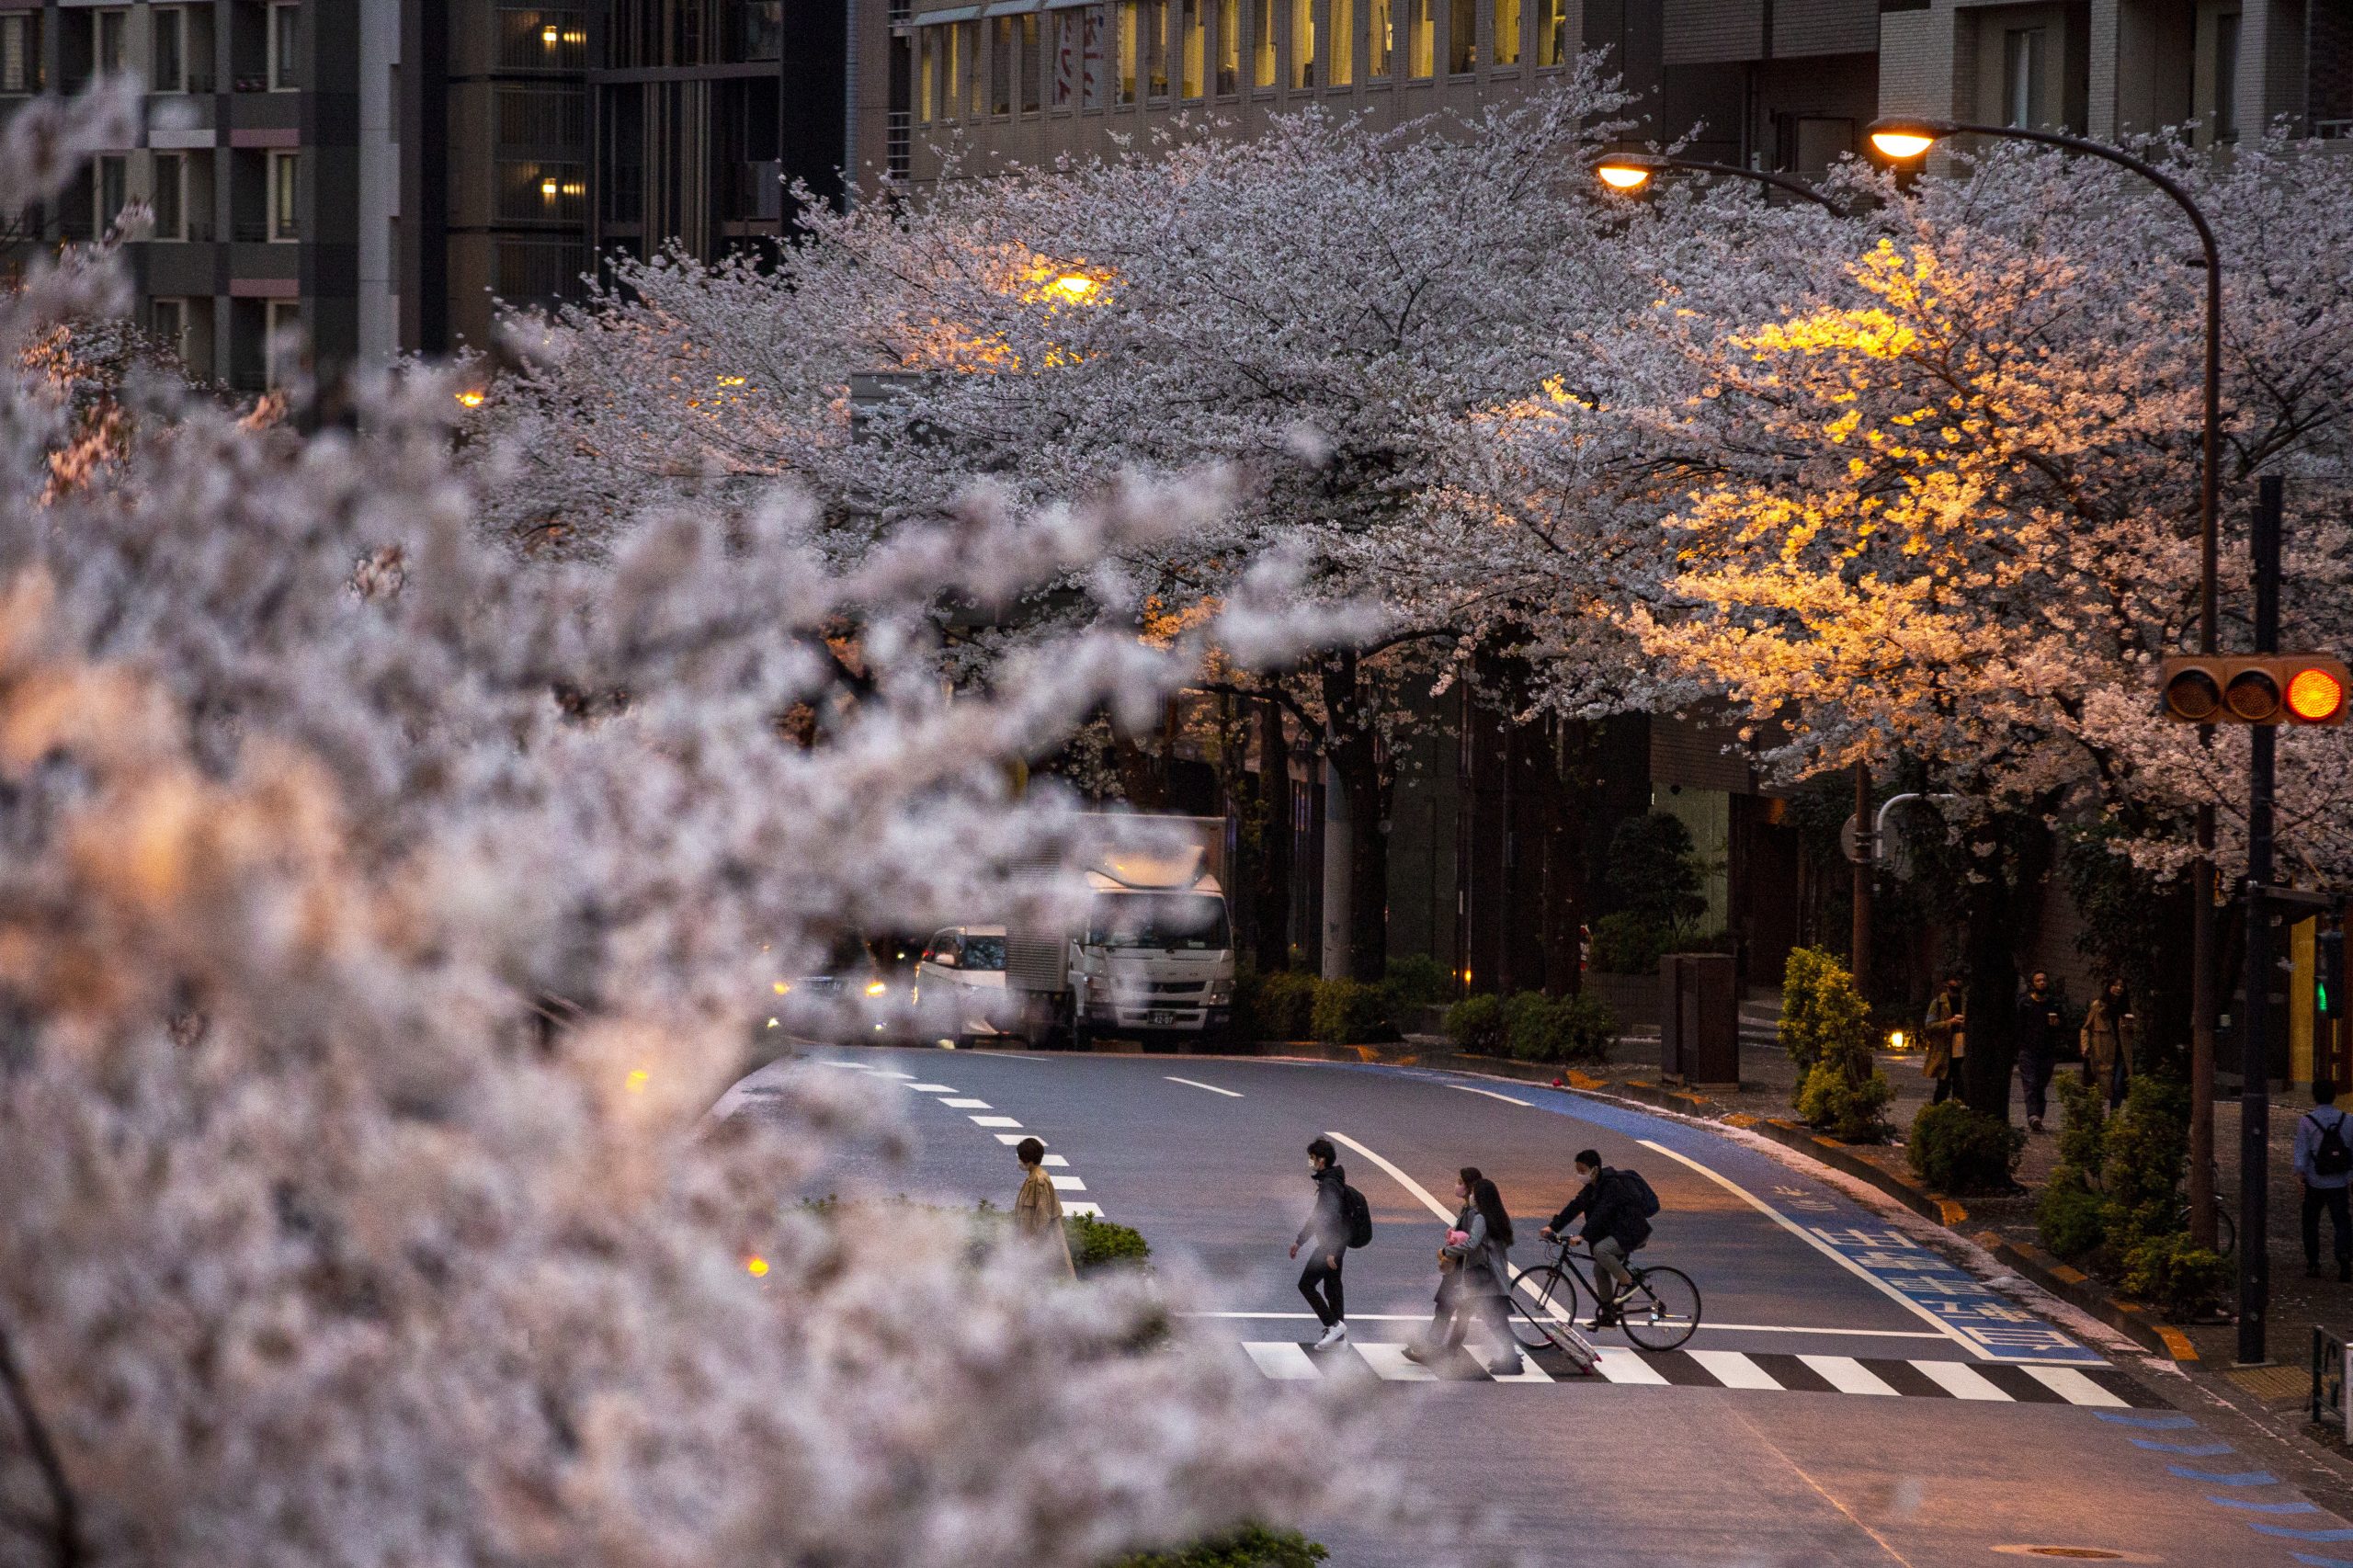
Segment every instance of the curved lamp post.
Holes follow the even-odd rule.
[[[1733,176],[1777,188],[1813,201],[1836,216],[1847,216],[1846,210],[1818,190],[1793,176],[1660,154],[1622,153],[1605,156],[1595,165],[1595,174],[1606,187],[1631,196],[1645,188],[1657,173],[1668,170]]]
[[[2166,194],[2187,214],[2200,242],[2206,276],[2203,406],[2200,499],[2200,562],[2199,650],[2205,654],[2216,652],[2220,399],[2222,304],[2221,259],[2211,224],[2194,199],[2170,176],[2147,162],[2115,147],[2063,132],[1896,116],[1875,120],[1866,131],[1876,152],[1893,164],[1920,160],[1938,142],[1953,135],[1980,135],[2040,143],[2100,158],[2137,174]],[[2211,804],[2198,808],[2193,880],[2193,1036],[2191,1142],[2188,1179],[2193,1239],[2200,1245],[2213,1245],[2212,1074],[2214,1062],[2215,960],[2212,904],[2215,829]],[[2261,1257],[2264,1218],[2258,1208],[2241,1227],[2248,1250],[2242,1254],[2241,1360],[2261,1360],[2267,1282],[2251,1278],[2247,1264]],[[2253,1180],[2243,1179],[2243,1198],[2251,1203],[2261,1195],[2268,1155],[2242,1152]],[[2253,1107],[2242,1100],[2246,1139],[2254,1136]],[[2200,736],[2211,744],[2211,726]]]

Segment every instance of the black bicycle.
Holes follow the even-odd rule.
[[[1525,1349],[1538,1349],[1559,1343],[1561,1328],[1574,1328],[1581,1314],[1580,1299],[1592,1301],[1597,1312],[1600,1298],[1592,1276],[1580,1267],[1572,1239],[1558,1239],[1551,1262],[1520,1274],[1515,1288],[1514,1334]],[[1619,1324],[1633,1345],[1654,1351],[1672,1350],[1683,1345],[1699,1326],[1702,1310],[1699,1290],[1688,1276],[1672,1267],[1629,1265],[1632,1284],[1618,1305]]]

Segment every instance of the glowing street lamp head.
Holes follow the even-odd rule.
[[[1654,171],[1647,165],[1622,158],[1606,159],[1596,165],[1596,174],[1604,184],[1616,190],[1631,193],[1641,189],[1650,182]]]
[[[1893,119],[1876,122],[1869,131],[1869,138],[1877,153],[1892,162],[1907,163],[1922,157],[1943,135],[1942,130],[1925,122]]]
[[[1068,300],[1078,302],[1086,301],[1096,293],[1099,286],[1096,279],[1080,273],[1067,272],[1053,278],[1050,286],[1054,292]]]

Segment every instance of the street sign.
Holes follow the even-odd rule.
[[[1858,818],[1851,813],[1841,826],[1839,838],[1842,853],[1849,862],[1858,865],[1869,865],[1874,858],[1862,842],[1863,836],[1858,826]]]

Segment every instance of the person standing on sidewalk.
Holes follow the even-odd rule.
[[[1017,1159],[1025,1172],[1025,1180],[1016,1199],[1013,1212],[1017,1233],[1053,1260],[1065,1277],[1075,1277],[1058,1193],[1043,1167],[1046,1148],[1040,1140],[1029,1136],[1016,1147]]]
[[[2035,1133],[2044,1131],[2048,1086],[2054,1074],[2063,1030],[2063,1014],[2060,1001],[2052,991],[2048,972],[2037,970],[2030,975],[2028,989],[2018,1004],[2018,1030],[2019,1073],[2029,1129]]]
[[[2108,1108],[2112,1113],[2124,1100],[2140,1040],[2139,1021],[2132,1011],[2123,980],[2111,977],[2088,1011],[2081,1033],[2085,1084],[2106,1095]]]
[[[2298,1121],[2293,1148],[2293,1167],[2302,1183],[2302,1233],[2308,1278],[2320,1277],[2319,1219],[2324,1208],[2329,1212],[2338,1281],[2353,1283],[2353,1202],[2348,1202],[2348,1184],[2353,1184],[2353,1120],[2335,1106],[2336,1086],[2329,1079],[2316,1077],[2312,1087],[2315,1106]]]
[[[1347,1340],[1342,1267],[1351,1233],[1345,1205],[1346,1188],[1344,1170],[1336,1162],[1336,1149],[1328,1140],[1318,1137],[1306,1147],[1315,1187],[1314,1206],[1289,1251],[1290,1258],[1297,1259],[1303,1246],[1309,1250],[1309,1260],[1299,1279],[1299,1288],[1324,1330],[1314,1348],[1329,1350]]]
[[[1963,1001],[1963,983],[1960,975],[1949,975],[1941,990],[1932,998],[1926,1016],[1923,1032],[1926,1047],[1924,1073],[1935,1085],[1931,1104],[1941,1103],[1954,1092],[1965,1047]]]

